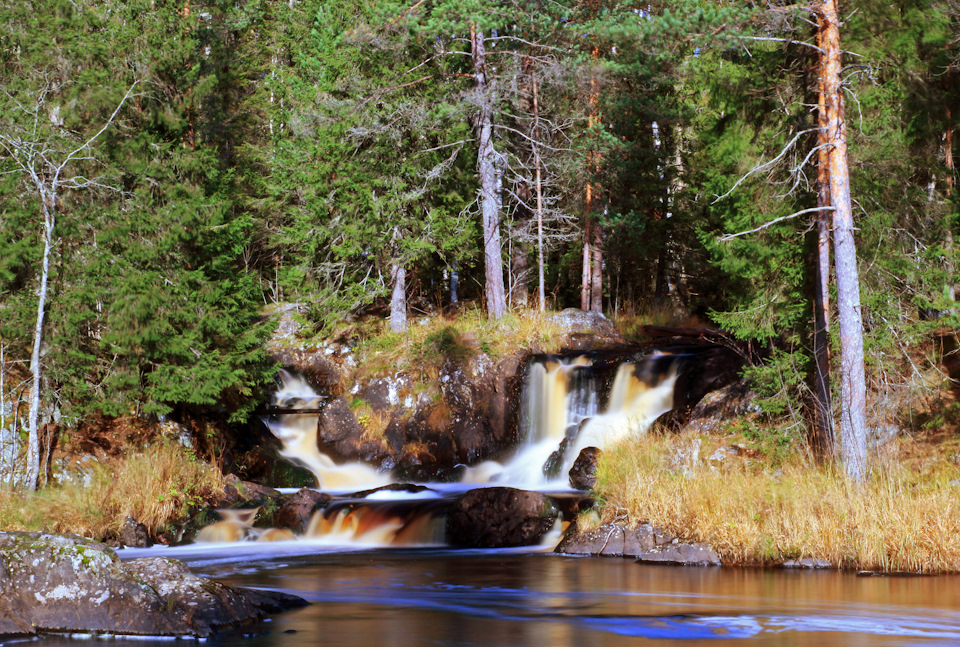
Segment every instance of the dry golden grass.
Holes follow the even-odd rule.
[[[35,493],[0,493],[0,529],[17,530],[69,532],[99,539],[115,535],[126,517],[130,516],[146,526],[152,535],[170,522],[186,515],[205,498],[222,494],[224,485],[221,470],[197,459],[194,455],[175,443],[165,441],[154,443],[141,452],[95,465],[87,484],[73,483],[48,487]]]
[[[606,520],[625,516],[633,523],[649,522],[689,539],[711,543],[727,564],[767,565],[791,558],[818,557],[844,568],[927,573],[960,572],[960,468],[942,451],[935,460],[925,461],[922,471],[903,458],[904,449],[896,446],[877,461],[866,484],[857,487],[834,468],[816,465],[799,455],[775,468],[741,458],[710,461],[708,451],[699,451],[694,436],[666,437],[650,436],[610,450],[603,455],[598,473]]]

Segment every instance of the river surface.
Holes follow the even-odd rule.
[[[310,600],[311,606],[280,614],[242,634],[222,635],[205,642],[210,645],[256,647],[345,646],[612,647],[678,644],[691,645],[960,645],[960,577],[859,577],[851,573],[641,565],[625,559],[577,557],[512,551],[390,550],[339,550],[320,546],[306,555],[304,542],[289,542],[289,546],[238,545],[119,551],[125,558],[156,553],[186,560],[195,570],[233,584],[286,591]],[[68,640],[51,637],[36,641],[43,645],[65,644]],[[117,639],[117,643],[144,646],[154,641]]]

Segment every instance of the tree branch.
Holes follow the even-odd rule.
[[[807,213],[823,211],[833,211],[834,207],[817,207],[803,210],[781,217],[775,219],[753,229],[732,234],[725,235],[718,238],[718,242],[726,242],[735,238],[749,234],[758,232],[778,223]]]

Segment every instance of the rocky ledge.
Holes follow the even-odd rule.
[[[169,558],[151,557],[122,562],[110,546],[77,536],[42,533],[0,532],[0,637],[12,635],[28,636],[46,633],[70,633],[156,636],[207,637],[221,630],[230,629],[260,620],[269,614],[306,605],[306,601],[292,595],[233,587],[192,574],[184,563]]]
[[[618,557],[632,557],[640,562],[671,565],[720,566],[722,562],[715,550],[707,544],[687,542],[649,524],[642,524],[634,528],[612,522],[584,532],[570,531],[555,549],[559,553]]]

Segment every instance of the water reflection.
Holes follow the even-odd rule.
[[[662,645],[779,645],[783,646],[960,645],[960,577],[864,578],[842,573],[647,566],[620,559],[578,558],[513,551],[333,551],[298,554],[305,544],[291,541],[287,550],[280,546],[231,553],[215,547],[165,550],[164,554],[186,560],[199,571],[235,584],[290,591],[313,601],[311,606],[278,616],[244,634],[222,635],[207,642],[218,647],[300,647],[304,645],[367,647],[411,647],[424,645],[494,647],[610,647]],[[48,646],[73,644],[67,638],[46,637],[31,643]],[[118,639],[113,644],[144,647],[154,641]],[[139,552],[120,551],[128,559]]]
[[[234,583],[288,590],[314,601],[310,607],[279,617],[267,626],[271,633],[241,640],[245,644],[291,647],[307,642],[328,645],[443,645],[581,647],[624,645],[694,644],[857,645],[955,644],[960,641],[960,601],[955,577],[923,578],[859,578],[851,574],[642,566],[626,560],[575,558],[546,555],[380,552],[314,556],[285,561],[281,568],[263,561],[257,569],[222,564],[207,570]],[[234,644],[234,638],[223,637],[215,644]]]

